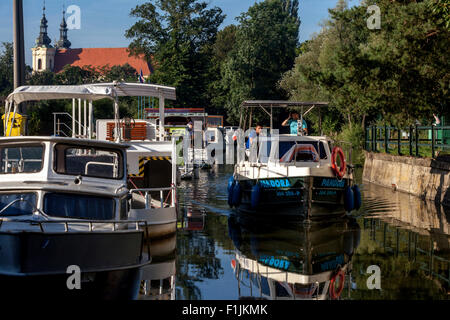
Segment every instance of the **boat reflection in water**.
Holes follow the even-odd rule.
[[[150,246],[150,250],[152,258],[152,263],[141,268],[142,273],[138,300],[175,300],[175,285],[176,263],[176,235],[164,239],[152,240]]]
[[[360,229],[358,223],[352,217],[344,217],[338,220],[328,221],[323,223],[299,224],[294,227],[290,226],[273,226],[273,224],[263,224],[242,215],[237,216],[231,215],[228,220],[229,234],[236,248],[236,258],[232,260],[231,264],[237,280],[240,299],[275,299],[279,300],[298,299],[337,299],[343,294],[344,288],[348,286],[351,280],[350,276],[352,267],[351,261],[360,239]]]

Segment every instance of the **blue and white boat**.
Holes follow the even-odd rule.
[[[343,149],[326,136],[312,136],[285,134],[275,134],[272,128],[272,109],[276,107],[293,107],[310,108],[305,112],[300,113],[302,118],[315,107],[327,105],[323,103],[288,102],[284,101],[245,101],[242,106],[244,110],[258,107],[269,113],[271,120],[270,132],[265,136],[260,135],[257,143],[252,143],[253,150],[247,150],[245,158],[240,160],[235,166],[233,177],[229,179],[228,190],[228,203],[242,212],[264,216],[284,216],[296,219],[310,219],[330,216],[343,215],[347,212],[360,208],[361,200],[359,189],[353,182],[353,165],[345,163],[351,159],[351,147],[346,158]]]

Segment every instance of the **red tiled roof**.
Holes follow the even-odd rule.
[[[79,66],[77,67],[91,66],[95,68],[103,67],[107,65],[111,67],[117,65],[123,65],[127,63],[134,67],[139,74],[141,69],[142,69],[144,76],[149,76],[151,73],[151,66],[145,59],[143,55],[141,57],[129,56],[128,48],[80,48],[78,49],[59,49],[56,53],[54,67],[54,72],[59,73],[66,65]]]

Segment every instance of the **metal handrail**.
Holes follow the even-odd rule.
[[[38,212],[45,218],[47,219],[51,218],[48,215],[38,208],[37,208],[35,204],[28,200],[21,197],[21,198],[11,201],[10,203],[0,210],[0,215],[2,215],[2,213],[14,204],[18,202],[26,202],[30,204],[33,210],[33,211]]]
[[[170,192],[167,198],[171,195],[171,200],[172,206],[174,203],[173,198],[175,194],[176,188],[173,184],[171,187],[154,188],[150,188],[132,189],[129,190],[130,194],[139,192],[140,193],[144,192],[145,194],[144,199],[145,197],[145,209],[151,209],[151,204],[152,198],[150,192],[160,192],[160,198],[161,208],[164,208],[164,206],[166,202],[164,199],[164,191],[170,191]]]
[[[118,231],[122,231],[125,229],[117,229],[116,226],[117,224],[122,225],[127,225],[134,224],[135,229],[127,229],[130,230],[134,230],[139,231],[141,226],[144,227],[142,237],[145,233],[147,251],[148,257],[148,262],[151,262],[152,260],[150,248],[150,239],[149,234],[148,225],[147,221],[143,220],[52,220],[40,221],[28,219],[25,220],[0,217],[0,230],[4,222],[10,222],[27,223],[31,225],[38,225],[41,232],[45,233],[44,224],[64,224],[64,233],[68,233],[70,228],[70,224],[87,224],[89,228],[88,227],[88,232],[94,232],[94,224],[112,224],[112,229],[110,230],[114,232]],[[142,260],[143,253],[144,247],[144,240],[141,247],[140,260]]]
[[[78,125],[82,127],[83,131],[86,129],[86,126],[81,123],[77,120],[73,120],[72,115],[66,112],[55,112],[53,113],[54,119],[54,134],[56,134],[56,120],[57,120],[56,116],[59,115],[65,115],[67,116]],[[71,128],[66,124],[63,122],[62,122],[58,124],[63,124],[69,129],[73,132],[73,128]],[[86,137],[86,135],[78,135],[81,137]]]

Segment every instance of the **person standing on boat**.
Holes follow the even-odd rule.
[[[252,145],[255,140],[256,139],[258,138],[260,134],[262,129],[262,125],[261,124],[257,124],[254,130],[251,130],[251,131],[248,138],[246,145],[246,149],[249,149],[251,145]]]
[[[186,128],[188,132],[190,140],[191,146],[192,148],[194,145],[193,134],[194,132],[193,123],[191,118],[189,117],[188,116],[187,121]]]
[[[282,126],[289,126],[290,128],[290,134],[297,135],[298,135],[299,132],[298,127],[299,119],[299,115],[297,111],[294,111],[290,113],[289,118],[285,120],[282,124]],[[303,134],[307,135],[308,134],[308,130],[306,121],[303,118],[302,125],[302,130]]]

